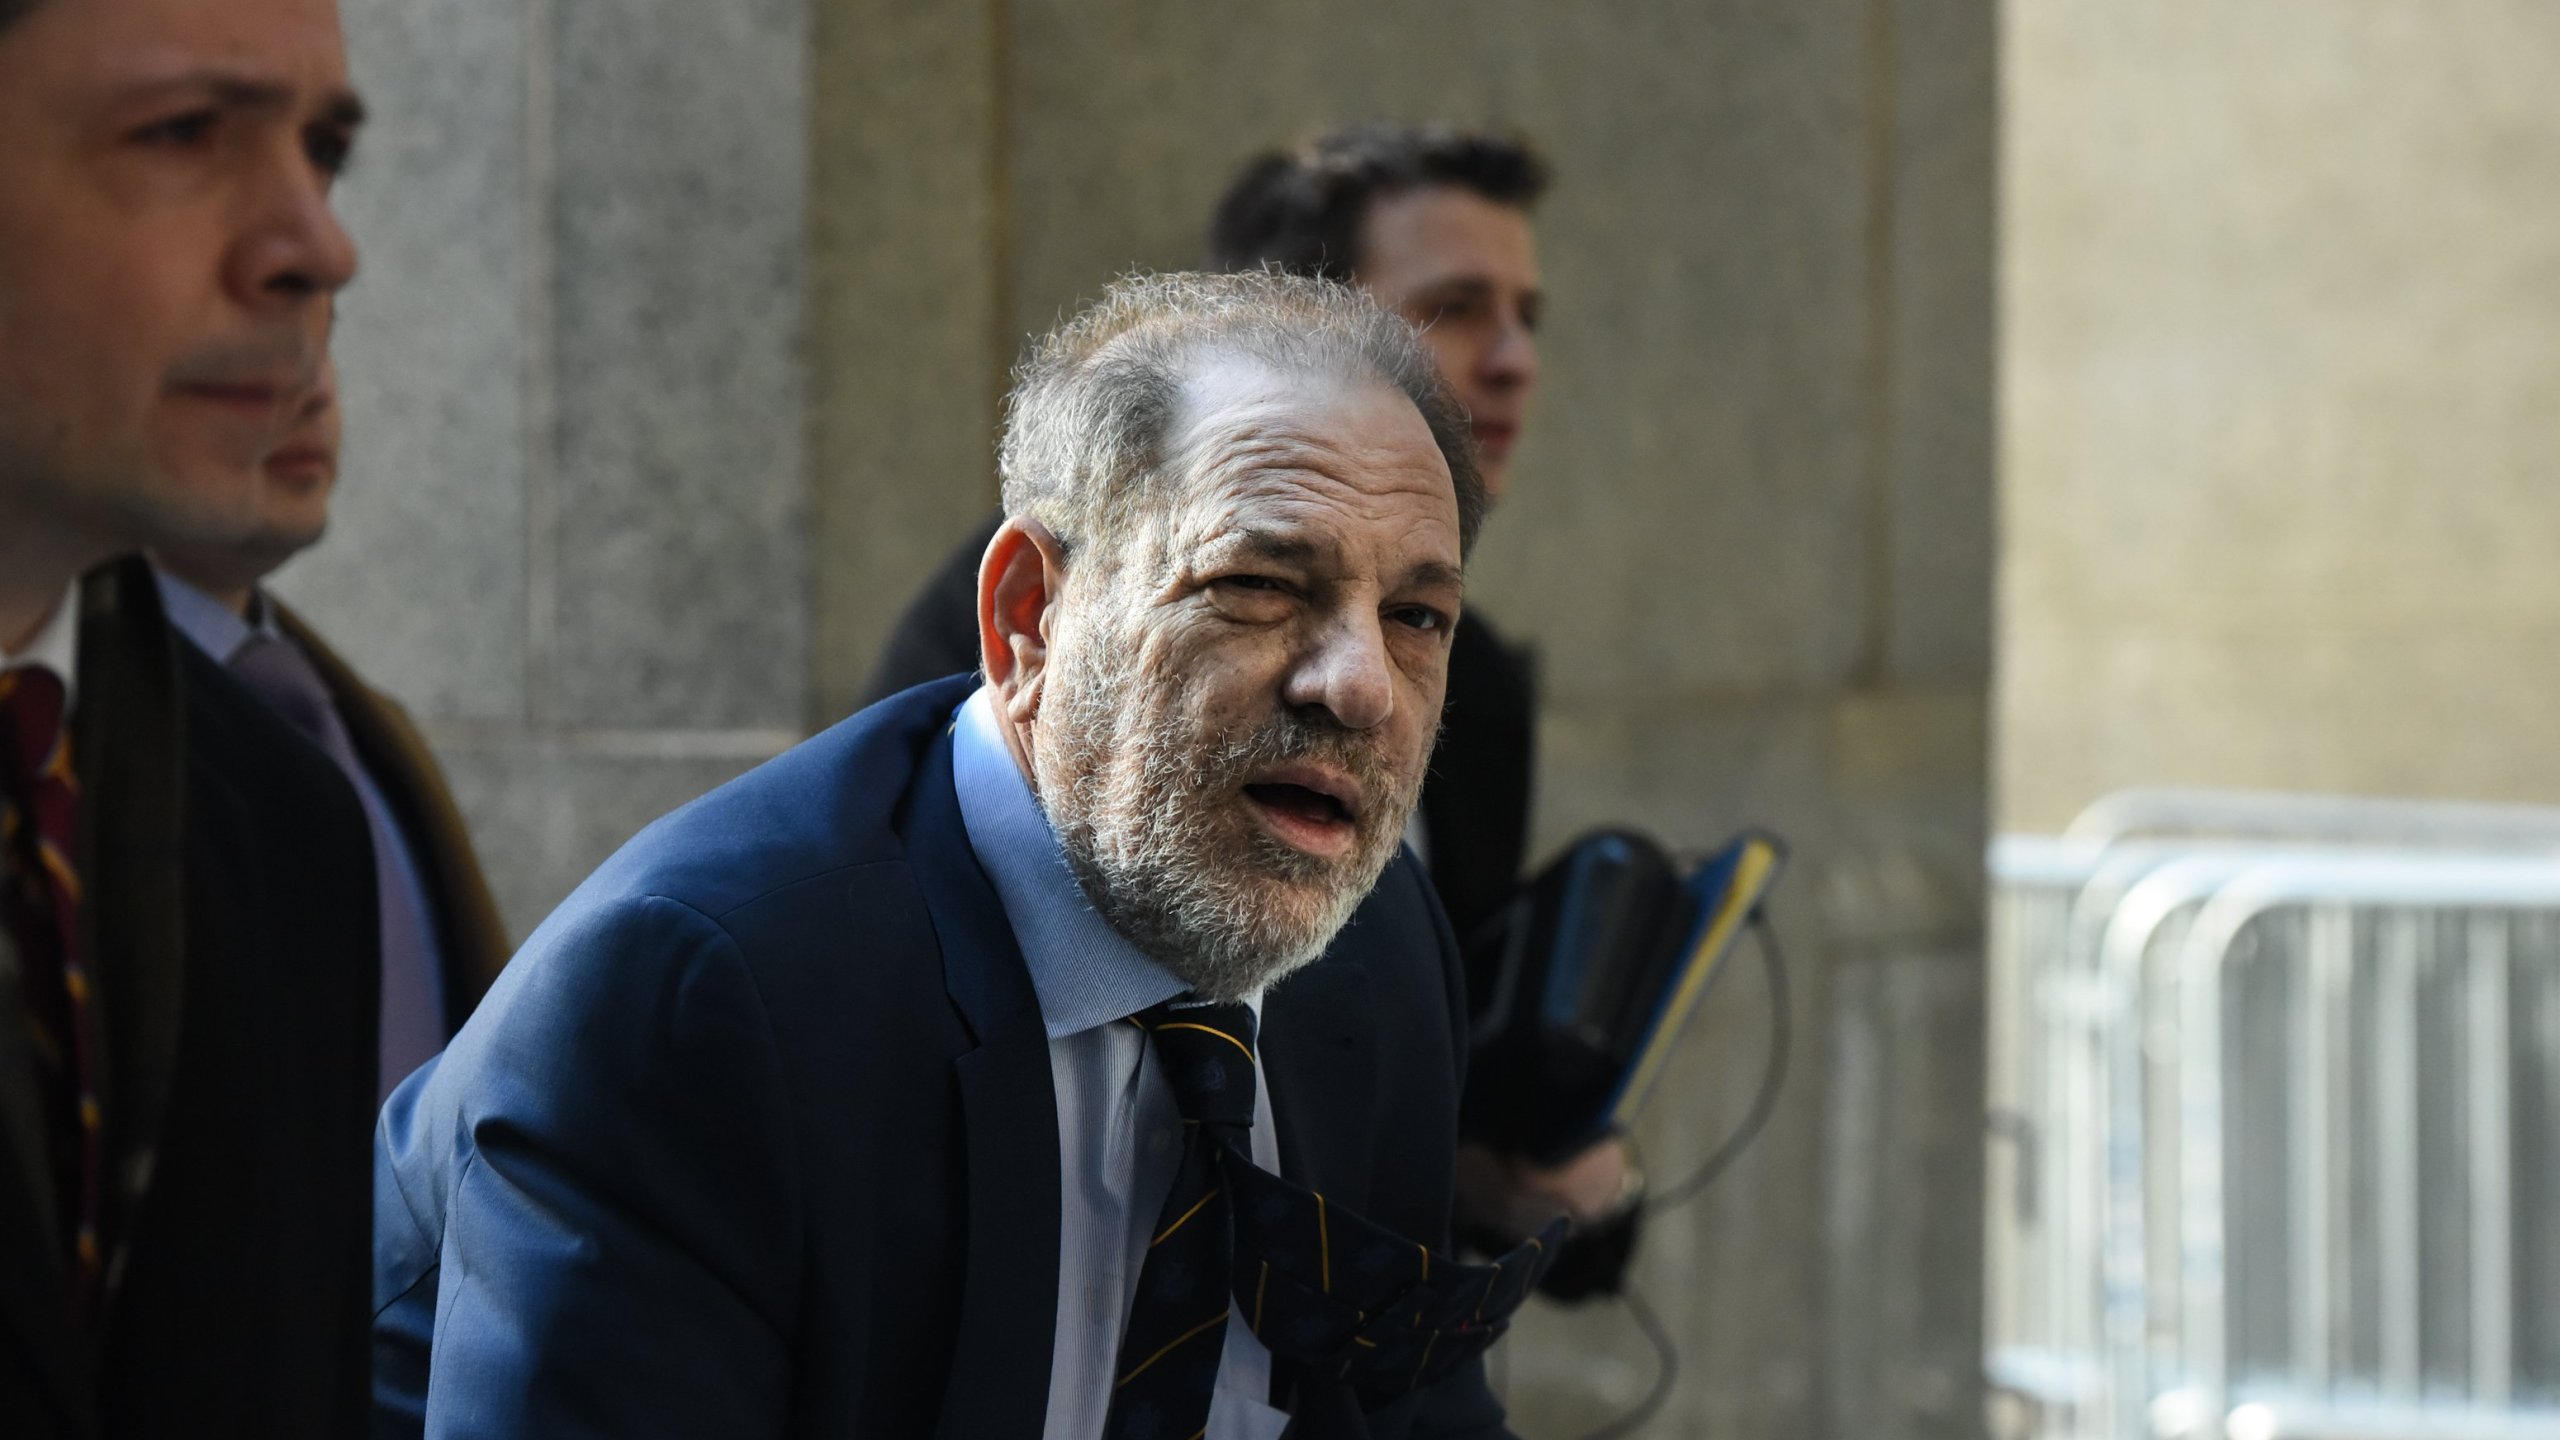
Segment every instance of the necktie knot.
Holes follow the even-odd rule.
[[[1241,1131],[1253,1124],[1256,1096],[1254,1057],[1256,1022],[1252,1009],[1243,1003],[1211,1004],[1179,999],[1154,1006],[1132,1018],[1149,1034],[1183,1119]]]
[[[261,635],[249,640],[234,653],[228,666],[234,676],[307,737],[333,754],[343,745],[327,684],[298,646],[279,636]]]

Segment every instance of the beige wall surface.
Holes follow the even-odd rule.
[[[905,596],[992,498],[991,449],[1002,370],[1021,341],[1128,268],[1195,264],[1210,203],[1246,153],[1354,119],[1441,118],[1522,128],[1549,149],[1560,179],[1539,224],[1550,295],[1543,394],[1472,576],[1469,605],[1539,652],[1545,692],[1537,848],[1603,822],[1636,823],[1686,847],[1762,822],[1797,846],[1777,915],[1795,968],[1796,1066],[1776,1124],[1724,1184],[1650,1227],[1639,1271],[1683,1351],[1682,1388],[1649,1435],[1962,1435],[1979,1428],[1980,862],[1989,626],[1993,13],[1987,1],[1555,5],[1544,0],[1272,5],[827,0],[817,8],[813,353],[817,722],[848,706]],[[1654,1373],[1650,1350],[1622,1308],[1533,1312],[1501,1362],[1522,1434],[1578,1435],[1637,1399]],[[1659,1179],[1684,1173],[1743,1113],[1769,1040],[1768,994],[1747,960],[1716,994],[1645,1138]]]
[[[2373,0],[2303,5],[2012,0],[2003,23],[1998,813],[2004,827],[2050,831],[2100,794],[2128,784],[2173,782],[2560,802],[2552,718],[2560,700],[2560,218],[2560,9],[2539,0],[2470,0],[2428,7]]]

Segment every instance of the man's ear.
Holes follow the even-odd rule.
[[[991,541],[981,563],[978,588],[978,617],[983,665],[989,684],[999,693],[999,707],[1019,721],[1027,721],[1036,707],[1040,682],[1046,671],[1049,618],[1066,582],[1064,548],[1052,532],[1035,519],[1019,516],[1006,519]]]

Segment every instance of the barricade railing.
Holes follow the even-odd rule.
[[[1993,848],[1989,1372],[2010,1432],[2050,1440],[2272,1440],[2292,1436],[2560,1436],[2560,810],[2158,790],[2106,801],[2064,837],[2003,837]]]

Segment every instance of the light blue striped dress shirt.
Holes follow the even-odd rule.
[[[956,792],[971,846],[994,886],[1030,973],[1046,1026],[1058,1113],[1062,1178],[1059,1293],[1044,1440],[1093,1440],[1104,1432],[1117,1348],[1160,1206],[1172,1184],[1181,1148],[1180,1113],[1142,1032],[1118,1020],[1183,992],[1182,983],[1113,930],[1092,908],[1069,869],[1043,811],[998,729],[991,691],[981,688],[955,717],[953,760]],[[1270,1356],[1239,1317],[1231,1314],[1207,1440],[1273,1440],[1287,1424],[1287,1416],[1269,1405]],[[1269,1093],[1257,1060],[1257,1109],[1251,1139],[1254,1162],[1279,1172]]]
[[[382,989],[381,1037],[384,1067],[380,1086],[383,1099],[421,1061],[440,1047],[449,1030],[443,1007],[445,966],[436,909],[426,884],[424,866],[378,779],[360,761],[345,772],[366,811],[374,843],[391,863],[385,882],[405,887],[407,905],[395,909],[384,900],[385,955],[412,954],[423,958],[427,973],[403,977],[387,962]],[[228,668],[244,648],[258,638],[293,644],[276,623],[272,607],[263,594],[253,592],[250,618],[245,618],[195,586],[155,567],[154,574],[169,620],[178,631],[216,663]],[[416,933],[405,936],[407,949],[394,949],[393,928],[402,914],[410,918]]]

